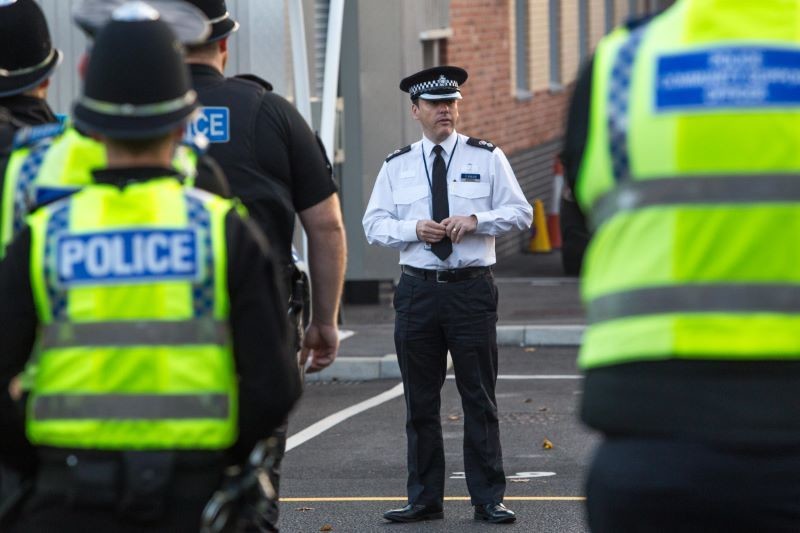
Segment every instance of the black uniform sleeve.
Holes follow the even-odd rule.
[[[240,381],[239,439],[233,451],[235,460],[243,461],[258,441],[268,436],[285,418],[301,394],[301,383],[295,354],[290,351],[288,332],[287,304],[278,287],[276,266],[268,251],[266,240],[250,220],[243,220],[233,209],[226,218],[226,230],[229,262],[228,282],[231,310],[231,324],[234,354]]]
[[[586,220],[575,198],[574,193],[580,165],[583,158],[587,142],[590,116],[591,90],[593,66],[593,57],[582,66],[572,97],[568,114],[564,144],[560,157],[564,167],[566,181],[560,207],[560,223],[562,235],[562,265],[565,273],[569,275],[579,275],[585,251],[591,236]]]
[[[590,115],[592,77],[594,58],[592,57],[584,63],[580,71],[571,100],[567,118],[564,146],[560,157],[565,169],[565,178],[570,187],[574,192],[579,169],[587,143]]]
[[[580,276],[583,258],[591,236],[585,218],[567,185],[565,185],[565,189],[561,199],[559,220],[562,237],[562,245],[561,254],[564,273],[569,276]]]
[[[326,156],[322,150],[314,133],[294,106],[284,99],[272,93],[266,93],[263,98],[256,127],[256,138],[263,140],[262,145],[276,147],[284,145],[288,156],[291,194],[295,211],[300,212],[325,200],[338,190],[332,176]],[[264,169],[274,173],[270,159],[270,149],[258,151],[258,159]]]
[[[0,462],[29,476],[34,471],[37,455],[25,436],[23,407],[11,399],[8,391],[11,380],[23,370],[33,348],[38,320],[36,315],[29,275],[30,237],[30,230],[26,227],[8,248],[5,258],[0,264],[0,347]]]
[[[204,190],[225,198],[230,198],[232,197],[228,181],[222,169],[216,161],[211,157],[207,155],[203,155],[198,158],[197,165],[197,175],[195,184],[198,189]]]

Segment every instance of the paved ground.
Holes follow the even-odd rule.
[[[445,521],[399,525],[384,522],[382,512],[405,504],[405,405],[399,395],[343,420],[299,445],[293,445],[284,462],[281,529],[285,532],[315,532],[328,525],[335,532],[434,532],[510,530],[524,532],[580,533],[586,531],[583,516],[583,477],[595,436],[580,425],[576,416],[581,382],[574,365],[576,348],[501,347],[500,352],[500,376],[497,389],[505,467],[508,480],[506,504],[519,514],[519,522],[510,526],[492,526],[474,522],[463,475],[462,418],[459,398],[453,379],[447,381],[442,392],[442,420],[445,442],[448,478],[446,484]],[[290,435],[294,435],[320,421],[396,387],[399,380],[374,380],[365,382],[341,381],[309,383],[300,407],[292,418]],[[552,448],[544,448],[545,439],[552,443]]]

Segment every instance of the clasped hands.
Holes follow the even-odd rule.
[[[443,219],[440,224],[432,220],[418,220],[416,227],[416,234],[419,239],[427,243],[435,243],[440,241],[445,237],[449,237],[453,243],[458,243],[462,241],[465,235],[476,232],[477,226],[477,219],[474,214],[469,216],[453,216]]]

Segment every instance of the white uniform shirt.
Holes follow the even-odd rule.
[[[496,261],[495,248],[495,236],[517,229],[521,230],[531,227],[533,209],[524,196],[508,161],[502,150],[485,142],[478,147],[467,144],[469,137],[453,132],[441,145],[444,149],[442,156],[448,165],[447,179],[450,216],[477,216],[477,232],[466,235],[459,244],[453,243],[453,253],[443,262],[433,254],[428,244],[418,239],[416,231],[417,220],[432,219],[432,195],[428,176],[432,177],[435,144],[425,137],[412,145],[409,151],[389,158],[383,165],[378,176],[362,222],[368,242],[400,249],[400,264],[435,270],[494,265]]]

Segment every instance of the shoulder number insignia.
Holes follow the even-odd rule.
[[[491,152],[496,148],[496,145],[488,141],[470,137],[467,141],[468,145],[476,147],[485,149]]]
[[[412,150],[411,149],[411,145],[408,145],[404,147],[399,149],[398,149],[391,153],[386,157],[385,162],[389,162],[392,159],[400,155],[407,153]]]

